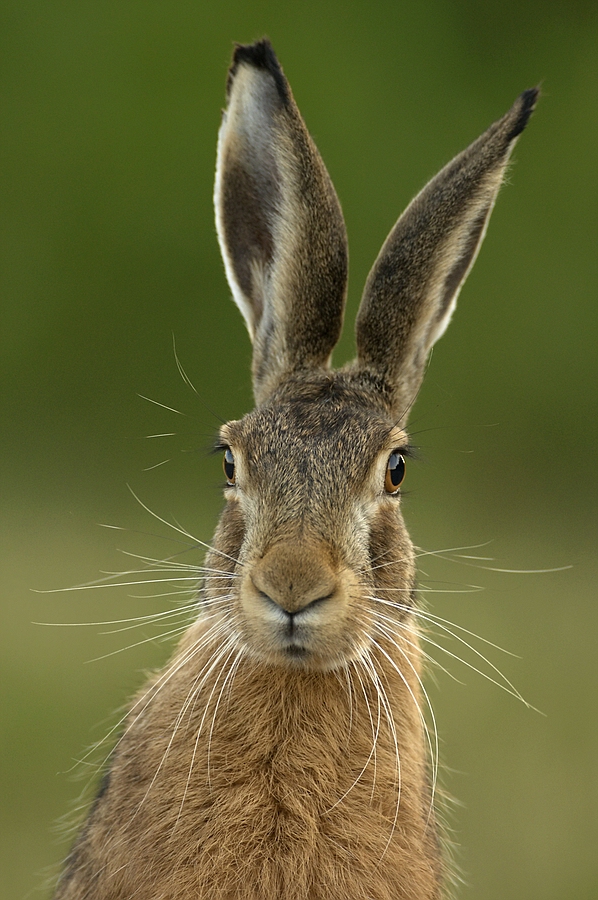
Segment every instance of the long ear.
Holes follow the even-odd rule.
[[[532,88],[521,95],[507,114],[491,126],[482,136],[456,157],[416,196],[391,231],[368,277],[356,324],[357,352],[356,368],[381,380],[394,414],[404,418],[419,388],[430,349],[447,327],[461,287],[476,258],[514,144],[527,123],[539,92]]]
[[[253,364],[254,394],[258,403],[263,402],[282,380],[302,368],[326,366],[341,331],[347,276],[347,248],[346,233],[340,206],[326,169],[298,111],[289,86],[268,40],[262,40],[252,45],[236,47],[227,83],[227,105],[219,135],[215,192],[216,224],[228,281],[254,343]]]

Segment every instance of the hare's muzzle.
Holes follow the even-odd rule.
[[[300,662],[307,667],[330,668],[343,663],[355,653],[347,624],[350,572],[336,570],[324,548],[299,542],[281,542],[272,547],[260,558],[248,566],[242,582],[240,599],[245,626],[245,635],[250,649],[258,655],[283,664]]]

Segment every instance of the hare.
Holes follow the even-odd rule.
[[[368,278],[356,325],[357,359],[335,372],[329,361],[341,330],[347,278],[346,234],[338,198],[268,40],[236,47],[227,82],[227,104],[219,134],[215,197],[217,229],[228,281],[253,343],[254,411],[222,427],[217,446],[223,454],[226,504],[207,557],[195,617],[166,668],[154,676],[132,704],[97,798],[68,858],[55,895],[58,900],[233,900],[240,897],[261,900],[427,900],[445,895],[447,873],[434,812],[434,749],[423,715],[414,551],[401,514],[401,487],[410,445],[405,423],[421,382],[431,346],[445,331],[464,280],[476,257],[511,152],[534,107],[538,90],[524,91],[508,112],[442,170],[411,203],[389,235]]]

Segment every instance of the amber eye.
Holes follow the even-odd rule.
[[[227,482],[231,486],[235,484],[235,464],[233,455],[231,449],[227,448],[224,453],[223,462],[223,467]]]
[[[396,494],[405,476],[405,458],[395,450],[391,455],[388,461],[385,477],[385,489],[388,494]]]

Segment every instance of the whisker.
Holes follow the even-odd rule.
[[[185,417],[190,418],[187,414],[153,399],[142,394],[138,393],[139,397],[149,402],[166,410]]]
[[[141,640],[129,645],[117,649],[85,661],[87,664],[97,662],[111,657],[143,645],[148,643],[152,643],[159,639],[164,640],[168,637],[184,633],[188,628],[188,623],[161,634],[159,637],[155,635]]]
[[[374,759],[374,771],[372,785],[372,797],[375,790],[377,764],[376,763],[376,748],[380,731],[381,712],[380,700],[378,696],[377,720],[375,729],[370,705],[366,689],[358,669],[357,664],[361,661],[355,660],[351,664],[360,683],[369,719],[372,732],[372,746],[368,756],[361,770],[348,789],[337,799],[333,805],[326,810],[324,814],[328,814],[343,802],[343,801],[361,780],[370,762]],[[350,678],[347,667],[347,676],[350,684]]]
[[[361,660],[366,670],[370,672],[369,673],[383,706],[389,727],[394,746],[397,778],[397,797],[395,807],[395,812],[389,835],[383,851],[378,861],[378,866],[387,852],[393,837],[397,825],[402,791],[402,779],[401,764],[398,740],[392,709],[382,682],[376,669],[374,659],[369,650]]]
[[[55,627],[84,627],[95,626],[99,627],[137,622],[141,625],[161,617],[168,617],[196,607],[196,603],[175,609],[141,616],[122,619],[110,620],[91,622],[68,622],[64,623],[48,622],[34,622],[31,624]]]
[[[472,593],[476,593],[486,590],[483,586],[472,584],[465,584],[458,588],[445,589],[437,588],[431,588],[418,583],[417,590],[418,594],[427,593],[458,593],[462,594]],[[398,592],[410,595],[413,589],[410,587],[401,588],[384,586],[384,592]]]
[[[197,544],[220,556],[228,559],[238,565],[243,565],[243,563],[226,553],[217,549],[193,536],[179,525],[171,523],[149,508],[137,495],[130,486],[128,486],[130,491],[139,504],[151,515],[159,521]]]
[[[222,697],[226,688],[227,683],[231,683],[242,655],[242,651],[237,648],[235,658],[223,682],[215,704],[210,730],[208,737],[207,756],[207,779],[210,790],[212,789],[212,785],[210,764],[212,741],[216,718]],[[230,658],[231,652],[224,664],[223,668],[227,665]]]
[[[453,652],[443,645],[433,640],[425,634],[421,634],[421,639],[432,646],[440,650],[500,688],[522,702],[525,706],[538,712],[520,693],[504,674],[489,660],[478,650],[474,646],[457,634],[453,633],[450,629],[438,622],[432,622],[461,643],[485,663],[502,679],[502,683],[494,678],[490,675]],[[400,628],[400,622],[396,624]]]
[[[347,740],[349,741],[352,732],[353,722],[353,707],[352,684],[349,672],[349,663],[345,663],[339,670],[335,669],[334,674],[342,688],[346,687],[349,704],[349,718],[348,735]],[[340,673],[342,671],[345,677],[344,683]]]
[[[223,424],[226,422],[210,408],[201,397],[185,371],[181,363],[177,353],[174,332],[172,336],[173,342],[173,351],[177,368],[183,380],[197,396],[202,404],[214,417]]]
[[[371,595],[368,598],[378,603],[389,606],[398,610],[415,615],[429,622],[434,625],[441,627],[441,623],[464,633],[506,654],[515,658],[519,658],[517,655],[495,643],[471,631],[444,618],[431,613],[427,610],[401,604],[375,596]],[[458,636],[449,631],[447,627],[446,629],[451,636],[459,640]]]
[[[472,562],[468,562],[464,560],[480,559],[484,560],[488,558],[472,557],[455,553],[455,551],[465,549],[472,549],[475,547],[464,547],[462,548],[452,548],[451,550],[433,551],[426,551],[426,555],[430,555],[458,564],[486,571],[508,574],[549,574],[568,570],[574,567],[571,565],[534,569],[520,569],[478,565]],[[453,557],[446,554],[454,554]],[[483,544],[475,546],[486,546]]]
[[[132,581],[116,581],[122,574],[129,575],[132,573],[115,573],[96,581],[64,588],[39,591],[34,591],[37,593],[49,594],[58,593],[71,593],[75,592],[99,589],[109,587],[135,587],[147,584],[172,584],[173,581],[197,581],[197,576],[185,576],[171,577],[160,579],[156,578],[150,579],[140,579]]]
[[[156,770],[148,787],[145,793],[133,815],[131,821],[135,818],[145,802],[158,777],[167,759],[181,724],[190,705],[192,700],[194,701],[202,686],[205,682],[226,651],[226,649],[221,647],[217,653],[212,655],[196,676],[184,702],[177,716],[171,736]],[[230,636],[227,643],[234,641],[233,636]],[[177,816],[175,827],[179,817]]]
[[[164,600],[170,598],[177,598],[194,597],[193,603],[197,604],[200,602],[199,597],[203,590],[197,586],[191,586],[176,589],[171,591],[160,591],[155,593],[131,594],[126,595],[131,599],[138,600],[150,600],[159,599]]]
[[[420,654],[425,662],[439,669],[457,683],[464,684],[460,680],[433,657],[422,649],[419,642],[425,638],[420,629],[413,628],[404,622],[400,622],[383,615],[376,610],[372,612],[376,618],[387,622],[394,626],[401,629],[401,638],[407,646],[411,647],[416,653]],[[407,638],[403,632],[413,635],[414,640],[412,641]]]
[[[122,627],[99,632],[100,635],[119,634],[149,625],[159,626],[163,624],[165,620],[185,619],[187,628],[196,617],[197,611],[197,604],[196,602],[177,609],[166,611],[149,616],[141,617],[145,621],[131,621],[131,623]]]
[[[180,562],[173,557],[165,559],[157,559],[134,553],[128,551],[120,550],[122,554],[140,561],[149,563],[151,568],[143,571],[151,571],[155,568],[164,567],[164,572],[171,569],[201,573],[214,573],[226,577],[234,578],[239,577],[237,573],[202,565],[196,565],[185,562]],[[140,570],[131,570],[132,573]]]
[[[383,655],[398,675],[408,692],[417,711],[425,733],[433,771],[430,814],[436,791],[438,771],[439,747],[437,724],[431,701],[420,676],[406,652],[393,637],[388,635],[386,628],[381,623],[377,622],[378,630],[396,647],[414,675],[427,704],[432,722],[432,730],[433,740],[424,714],[412,688],[401,669],[386,650],[371,636],[371,642]]]
[[[444,558],[451,559],[451,557],[444,557],[443,554],[448,554],[463,550],[475,549],[486,546],[490,543],[489,541],[478,544],[447,548],[435,551],[424,550],[414,547],[412,553],[407,556],[397,557],[385,563],[376,566],[368,565],[368,571],[374,571],[378,569],[393,565],[402,564],[408,561],[412,561],[420,559],[427,556],[436,556],[440,558]],[[381,554],[378,558],[386,554]]]
[[[205,704],[204,709],[196,735],[187,777],[176,820],[172,830],[171,837],[173,836],[181,816],[188,790],[197,753],[200,738],[209,709],[211,701],[223,671],[235,650],[236,639],[232,634],[228,640],[219,652],[202,682],[203,683],[230,648],[230,651],[224,663],[219,672]],[[201,687],[193,691],[194,701],[194,706]]]
[[[143,471],[147,472],[158,468],[172,461],[172,458],[168,458],[166,459],[161,461],[153,465],[149,466],[143,468]]]
[[[208,628],[205,634],[179,657],[177,657],[161,672],[156,681],[151,683],[149,687],[124,715],[112,726],[104,737],[90,748],[77,763],[82,763],[103,744],[135,713],[134,717],[118,740],[112,752],[114,752],[143,714],[149,705],[174,676],[212,641],[214,637],[214,633],[223,628],[223,624],[217,622]],[[98,768],[105,766],[109,757],[107,756],[100,764]],[[140,707],[139,711],[134,713]]]

